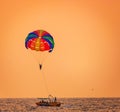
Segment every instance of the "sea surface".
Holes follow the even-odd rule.
[[[41,107],[34,104],[40,100],[36,98],[0,98],[0,112],[120,112],[120,98],[58,98],[58,101],[62,102],[62,105],[59,107]]]

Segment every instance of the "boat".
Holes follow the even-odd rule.
[[[62,103],[57,101],[57,98],[52,96],[53,95],[49,95],[48,98],[38,98],[39,100],[39,102],[36,102],[36,105],[41,106],[55,106],[60,107]]]
[[[36,103],[36,105],[41,106],[55,106],[60,107],[61,105],[61,103],[59,102],[48,102],[44,101],[42,102],[40,101]]]

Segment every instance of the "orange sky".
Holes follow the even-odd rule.
[[[58,0],[20,0],[22,1],[14,0],[1,0],[0,9],[0,48],[1,52],[0,59],[0,97],[46,97],[49,93],[58,97],[120,97],[120,6],[120,0]],[[49,55],[44,63],[43,68],[43,72],[40,71],[38,64],[35,60],[30,51],[25,48],[24,43],[26,37],[28,33],[38,29],[44,29],[50,33],[54,37],[55,43],[55,47],[53,52]],[[45,85],[45,81],[48,88],[47,92]]]

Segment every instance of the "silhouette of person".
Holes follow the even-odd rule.
[[[39,64],[40,70],[42,69],[42,64]]]

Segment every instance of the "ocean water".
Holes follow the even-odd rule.
[[[36,98],[0,98],[0,112],[120,112],[120,98],[59,98],[58,101],[62,102],[62,105],[59,107],[41,107],[34,104],[40,100]]]

